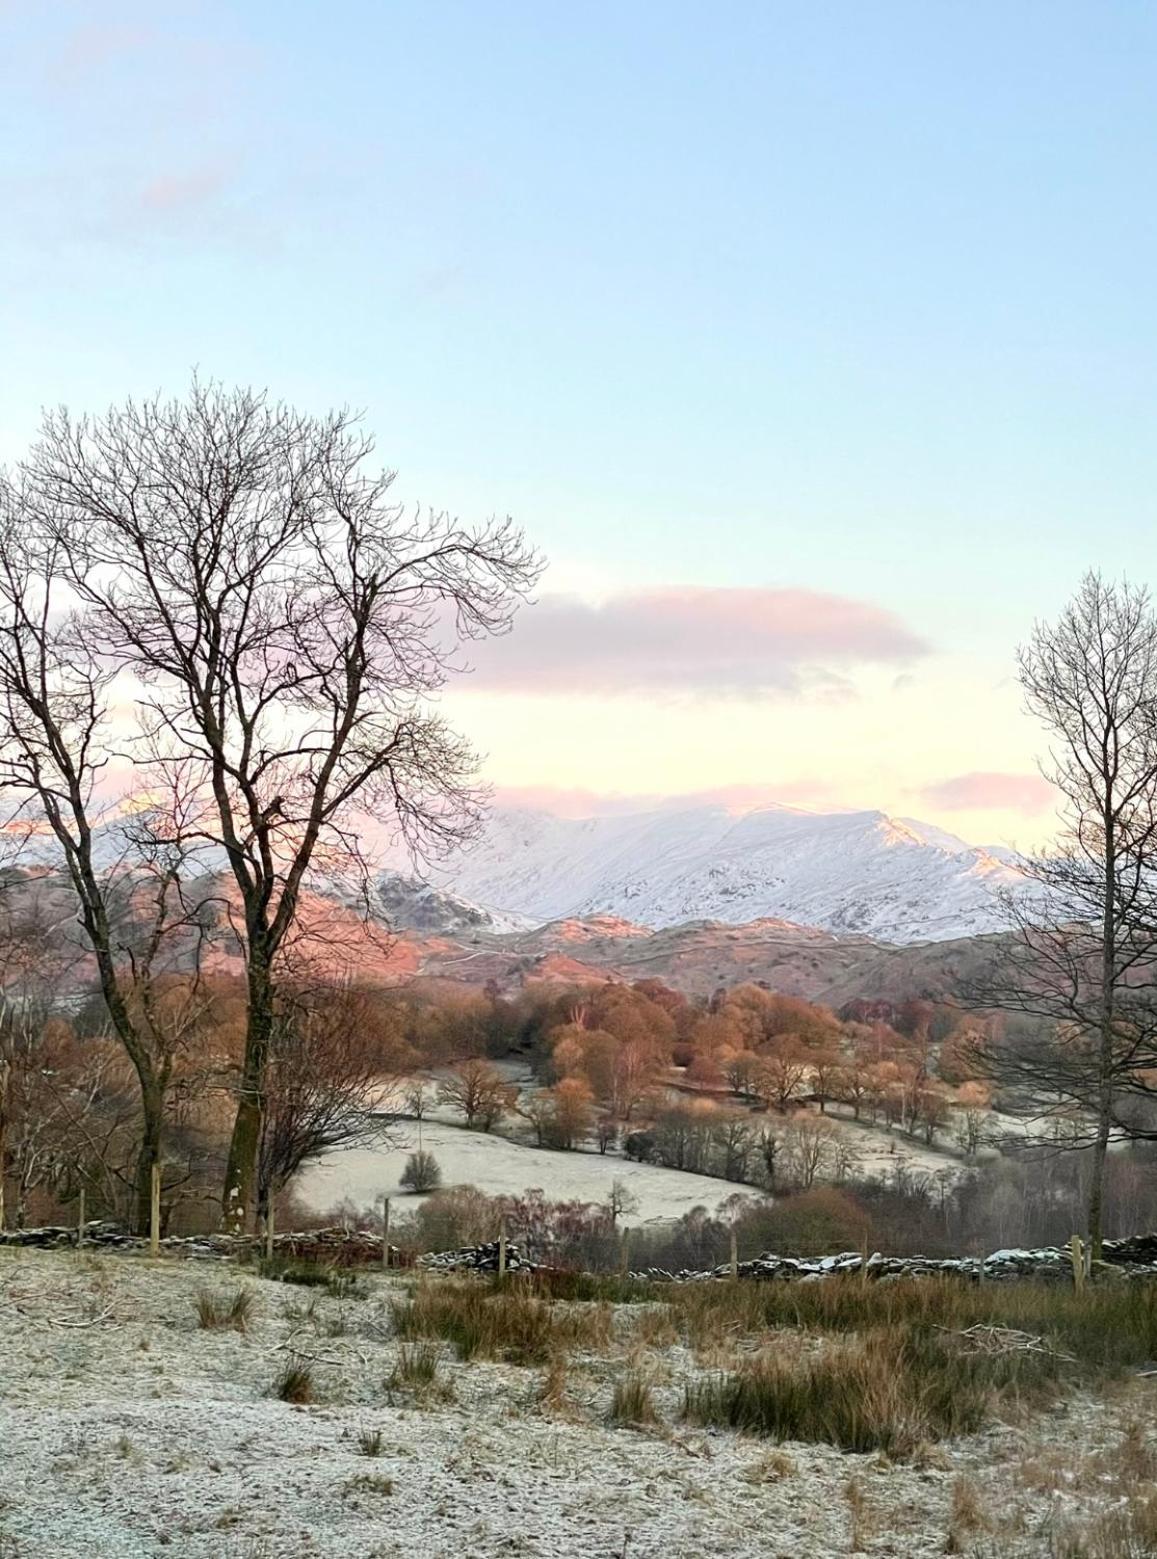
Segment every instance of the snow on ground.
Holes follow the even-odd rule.
[[[621,1180],[638,1201],[637,1211],[622,1220],[629,1225],[675,1220],[697,1205],[713,1211],[736,1194],[760,1195],[759,1191],[726,1180],[628,1161],[618,1155],[541,1149],[437,1120],[426,1120],[421,1126],[421,1145],[439,1161],[443,1187],[470,1184],[487,1193],[517,1195],[531,1188],[540,1188],[553,1200],[607,1201],[613,1180]],[[325,1212],[347,1198],[359,1208],[372,1205],[380,1196],[406,1196],[399,1183],[407,1157],[418,1146],[418,1123],[406,1121],[393,1128],[391,1145],[340,1150],[303,1169],[293,1186],[295,1197],[313,1211]]]
[[[647,1351],[663,1426],[648,1434],[607,1425],[610,1395],[630,1353],[638,1363],[638,1307],[616,1310],[614,1342],[598,1356],[576,1354],[567,1386],[574,1408],[568,1421],[549,1416],[540,1403],[541,1370],[443,1359],[450,1396],[418,1401],[385,1386],[398,1356],[388,1309],[408,1279],[373,1273],[360,1301],[245,1277],[227,1264],[0,1251],[0,1442],[4,1447],[0,1550],[6,1559],[532,1559],[823,1559],[852,1552],[918,1559],[945,1551],[954,1480],[967,1473],[990,1511],[1017,1512],[1017,1542],[996,1548],[979,1532],[976,1553],[1041,1559],[1058,1551],[1047,1536],[1051,1513],[1090,1515],[1097,1496],[1068,1487],[1062,1463],[1074,1446],[1118,1445],[1126,1417],[1151,1411],[1151,1393],[1116,1406],[1080,1398],[1053,1413],[945,1446],[909,1464],[791,1443],[777,1453],[760,1441],[690,1429],[678,1421],[682,1386],[699,1368],[681,1345]],[[194,1308],[199,1293],[231,1294],[241,1277],[253,1294],[254,1314],[247,1333],[198,1330]],[[290,1353],[312,1357],[318,1396],[311,1406],[289,1406],[271,1394],[271,1385]],[[1058,1469],[1047,1491],[1019,1471],[1030,1461]],[[359,1435],[380,1431],[381,1455],[360,1454]]]

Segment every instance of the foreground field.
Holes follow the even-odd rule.
[[[307,1287],[248,1275],[230,1266],[5,1252],[0,1257],[0,1431],[5,1454],[0,1545],[4,1559],[272,1556],[539,1556],[543,1559],[690,1559],[704,1553],[810,1559],[855,1552],[903,1557],[955,1553],[1113,1559],[1154,1552],[1156,1451],[1149,1439],[1155,1381],[1137,1375],[1151,1337],[1153,1305],[1124,1291],[1077,1304],[1032,1289],[988,1299],[972,1291],[708,1285],[650,1294],[566,1285],[557,1300],[461,1281],[376,1275]],[[918,1403],[873,1394],[887,1374],[868,1368],[879,1335],[928,1337],[939,1324],[970,1325],[990,1302],[1008,1324],[1057,1329],[1046,1356],[967,1373],[979,1431],[935,1440],[955,1422],[964,1374],[953,1354],[954,1403],[943,1401],[936,1374]],[[845,1452],[829,1441],[862,1429],[823,1408],[834,1396],[863,1404],[867,1439],[895,1433],[891,1452]],[[749,1434],[721,1427],[736,1406],[735,1381],[763,1381],[752,1401],[788,1417]],[[822,1401],[798,1388],[827,1369]],[[856,1354],[859,1326],[871,1344]]]

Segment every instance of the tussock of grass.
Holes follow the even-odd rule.
[[[421,1286],[409,1300],[394,1303],[393,1316],[397,1336],[408,1339],[437,1338],[451,1343],[462,1361],[478,1357],[502,1359],[521,1364],[545,1364],[553,1354],[573,1348],[593,1348],[610,1345],[612,1315],[607,1305],[559,1308],[530,1292],[511,1288],[498,1292],[474,1283]]]
[[[852,1452],[881,1451],[890,1456],[909,1456],[924,1442],[974,1432],[984,1423],[991,1402],[998,1396],[1030,1394],[1057,1377],[1062,1365],[1051,1355],[1021,1353],[998,1356],[964,1354],[947,1338],[908,1326],[835,1341],[811,1355],[762,1354],[733,1372],[716,1374],[685,1388],[684,1413],[692,1422],[729,1428],[774,1439],[829,1443]]]
[[[593,1274],[563,1270],[544,1269],[531,1274],[528,1278],[518,1275],[506,1280],[506,1288],[516,1283],[527,1287],[536,1297],[569,1302],[597,1302],[613,1304],[645,1303],[655,1299],[655,1284],[625,1276]],[[502,1288],[502,1284],[496,1279],[493,1287]]]
[[[308,1363],[302,1360],[290,1359],[273,1384],[271,1394],[285,1402],[293,1404],[307,1404],[313,1401],[315,1395],[313,1373]]]
[[[369,1493],[387,1496],[393,1495],[395,1486],[394,1481],[390,1476],[365,1473],[352,1478],[346,1485],[345,1489],[346,1493]]]
[[[952,1278],[863,1283],[856,1276],[808,1284],[778,1282],[704,1283],[654,1286],[654,1297],[663,1299],[683,1324],[693,1345],[710,1341],[728,1327],[747,1334],[783,1327],[814,1333],[857,1333],[872,1330],[963,1330],[973,1325],[999,1325],[1047,1337],[1058,1350],[1073,1354],[1083,1365],[1099,1370],[1121,1368],[1157,1357],[1157,1284],[1135,1283],[1089,1288],[1078,1294],[1068,1286],[1034,1283],[973,1284]]]
[[[389,1387],[413,1390],[428,1389],[437,1379],[441,1365],[441,1348],[437,1344],[421,1343],[401,1348],[398,1360],[388,1382]]]
[[[1157,1491],[1151,1487],[1142,1492],[1129,1493],[1120,1507],[1094,1518],[1092,1522],[1063,1530],[1054,1538],[1050,1559],[1150,1559],[1157,1551]]]
[[[332,1297],[340,1299],[361,1299],[366,1297],[369,1290],[364,1280],[347,1268],[284,1256],[258,1259],[258,1271],[263,1278],[303,1287],[323,1289]]]
[[[383,1435],[380,1429],[366,1430],[359,1432],[357,1439],[357,1445],[359,1453],[368,1458],[378,1458],[383,1452]]]
[[[568,1395],[569,1371],[569,1358],[561,1351],[553,1354],[548,1361],[538,1392],[538,1401],[545,1412],[558,1417],[571,1416],[575,1408]]]
[[[658,1418],[653,1398],[651,1384],[647,1377],[637,1372],[632,1372],[616,1380],[609,1417],[611,1423],[628,1426],[642,1426],[655,1424]]]
[[[198,1327],[205,1330],[224,1329],[245,1333],[253,1313],[253,1296],[250,1289],[238,1288],[228,1295],[215,1295],[203,1290],[196,1298],[196,1312]]]

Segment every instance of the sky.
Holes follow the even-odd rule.
[[[1049,835],[1052,798],[1035,770],[1044,739],[1020,707],[1015,646],[1059,608],[1089,566],[1144,582],[1157,575],[1157,200],[1157,9],[1147,1],[749,0],[537,3],[215,0],[0,0],[0,459],[18,459],[47,404],[95,410],[129,393],[180,392],[191,373],[263,386],[307,409],[359,406],[402,495],[472,519],[510,513],[550,561],[535,605],[445,698],[447,713],[477,743],[499,796],[579,814],[689,798],[875,808],[932,821],[973,841],[1031,846]]]

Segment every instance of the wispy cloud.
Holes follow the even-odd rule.
[[[597,604],[574,596],[552,595],[521,613],[513,635],[481,645],[473,657],[475,686],[489,690],[535,693],[620,694],[652,692],[735,695],[813,691],[827,698],[848,696],[848,672],[865,665],[903,665],[927,653],[929,647],[893,613],[870,602],[799,589],[672,587],[615,596]]]
[[[1037,816],[1056,804],[1056,792],[1039,774],[974,771],[948,778],[921,788],[917,794],[924,805],[950,811],[968,811],[997,810],[1017,812],[1025,816]]]
[[[70,76],[100,68],[110,62],[148,47],[157,39],[153,28],[111,23],[92,24],[78,27],[67,40],[59,56],[59,67],[64,74]]]
[[[200,207],[214,200],[226,186],[227,178],[222,167],[208,167],[181,172],[167,172],[150,179],[141,190],[140,205],[145,211],[157,214],[181,212]]]

